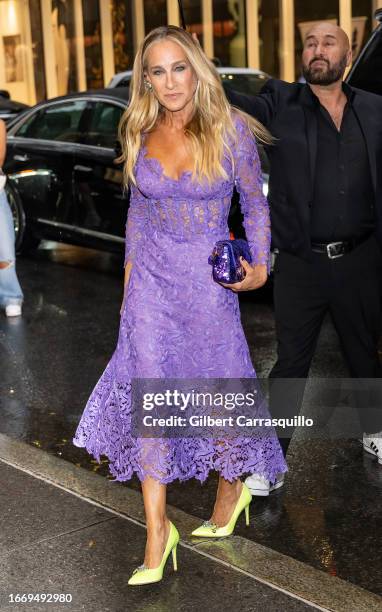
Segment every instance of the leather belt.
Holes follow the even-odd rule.
[[[335,259],[342,256],[347,253],[351,251],[364,242],[371,236],[371,232],[363,236],[349,240],[342,241],[338,241],[327,243],[311,243],[311,247],[312,251],[317,253],[326,254],[329,259]]]

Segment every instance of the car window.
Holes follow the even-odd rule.
[[[125,77],[118,82],[116,86],[117,87],[128,87],[130,86],[131,78],[130,76],[126,77]]]
[[[352,86],[377,94],[382,95],[382,26],[375,33],[373,39],[363,55],[355,67],[354,72],[350,75],[349,82]]]
[[[31,116],[25,121],[15,135],[26,138],[58,141],[75,143],[81,141],[81,136],[80,127],[81,119],[87,104],[87,100],[75,100],[65,102],[61,104],[54,104],[40,108]]]
[[[93,104],[92,107],[91,114],[86,136],[85,143],[89,145],[110,148],[114,148],[117,140],[117,134],[119,122],[124,111],[124,109],[118,105],[105,101],[100,101]]]
[[[247,94],[254,95],[258,94],[268,79],[268,77],[264,75],[246,74],[233,74],[228,72],[226,73],[221,73],[220,75],[223,83],[225,83],[233,89],[238,92]]]

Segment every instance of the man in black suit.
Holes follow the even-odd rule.
[[[277,409],[283,406],[295,413],[302,398],[303,384],[290,385],[289,392],[285,397],[285,387],[279,379],[306,379],[324,317],[329,311],[339,336],[351,378],[373,378],[382,376],[377,347],[381,329],[382,213],[382,99],[378,96],[351,87],[343,82],[344,71],[351,62],[351,52],[348,37],[342,29],[331,24],[321,23],[314,26],[305,37],[302,59],[305,84],[286,82],[270,79],[257,97],[247,97],[227,90],[228,100],[255,117],[268,128],[276,140],[268,150],[270,162],[269,200],[271,213],[273,247],[278,250],[274,273],[274,299],[278,354],[277,362],[272,371],[271,406]],[[364,435],[364,449],[376,456],[382,465],[382,427],[374,414],[365,407],[359,413]],[[254,494],[265,495],[282,485],[282,479],[271,484],[255,474],[246,481]],[[282,441],[285,453],[290,440]]]

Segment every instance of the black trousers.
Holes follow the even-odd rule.
[[[335,259],[330,259],[324,254],[312,253],[311,262],[281,251],[277,256],[274,273],[274,300],[278,359],[270,374],[270,406],[272,414],[296,415],[300,409],[305,385],[321,327],[325,316],[329,311],[338,334],[346,363],[352,378],[369,378],[382,377],[382,370],[377,348],[381,332],[382,312],[382,254],[376,238],[372,236],[349,253]],[[372,417],[367,410],[359,410],[360,422],[365,432],[374,433],[382,429],[375,429],[375,412]],[[285,378],[300,379],[287,386],[276,380]],[[280,440],[286,454],[290,438]]]

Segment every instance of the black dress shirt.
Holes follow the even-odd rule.
[[[327,242],[359,238],[373,231],[375,226],[374,197],[368,154],[364,137],[352,105],[354,92],[344,84],[344,91],[348,98],[344,111],[340,130],[337,129],[330,115],[312,91],[312,102],[316,110],[318,132],[314,190],[314,194],[311,211],[311,242]]]

